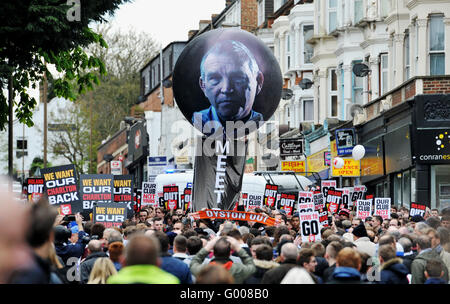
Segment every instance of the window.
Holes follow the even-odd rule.
[[[287,33],[286,36],[286,56],[287,60],[286,62],[287,66],[287,70],[289,70],[291,66],[291,38],[289,33]]]
[[[364,77],[357,77],[353,72],[352,74],[352,103],[362,105],[363,103],[363,85]],[[352,66],[357,63],[361,63],[362,61],[360,60],[358,61],[353,61]]]
[[[404,43],[404,72],[405,80],[408,80],[410,77],[410,36],[408,30],[405,34]]]
[[[388,54],[380,54],[380,74],[379,72],[380,78],[380,96],[384,94],[388,91],[388,71],[389,73],[388,64]]]
[[[443,15],[434,15],[430,17],[430,39],[429,43],[430,47],[429,51],[430,63],[430,75],[441,75],[445,74],[445,51],[444,34],[445,28],[443,19]]]
[[[303,100],[303,120],[306,121],[313,121],[314,119],[314,104],[313,100]]]
[[[336,69],[330,69],[329,72],[329,86],[330,106],[330,113],[331,117],[337,117],[338,115],[338,97],[337,82],[337,78]]]
[[[328,33],[330,33],[336,30],[337,24],[337,0],[328,0]]]
[[[312,63],[311,60],[311,59],[313,56],[313,45],[312,45],[309,43],[307,41],[312,38],[313,34],[313,25],[306,25],[303,27],[304,47],[304,64]]]
[[[275,0],[274,5],[274,12],[275,12],[284,5],[287,1],[288,0]]]
[[[390,6],[390,1],[392,0],[381,0],[381,5],[380,12],[381,18],[386,18],[388,16],[391,9]]]
[[[17,139],[16,142],[16,158],[19,158],[23,156],[27,156],[28,155],[27,148],[27,140],[22,138],[23,139]]]
[[[364,7],[363,0],[355,0],[354,3],[354,24],[356,24],[362,20],[364,15],[363,11],[364,9]]]
[[[265,18],[265,0],[258,0],[258,26],[262,24],[264,22]]]

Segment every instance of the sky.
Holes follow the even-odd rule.
[[[122,5],[115,13],[113,18],[109,18],[113,24],[113,28],[123,31],[129,28],[133,28],[138,31],[142,31],[149,34],[164,47],[172,41],[184,41],[188,39],[188,30],[197,30],[199,25],[199,20],[211,20],[211,15],[220,13],[225,7],[225,0],[134,0],[133,2]]]

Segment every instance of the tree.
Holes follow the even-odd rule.
[[[29,176],[31,177],[38,176],[36,175],[38,168],[39,170],[44,168],[44,162],[43,158],[39,157],[35,157],[33,160],[29,170]],[[49,162],[47,162],[47,167],[52,167],[52,164]]]
[[[0,3],[0,88],[4,88],[8,80],[12,78],[15,95],[20,97],[20,101],[16,105],[16,116],[20,122],[33,127],[32,110],[36,104],[36,100],[28,95],[26,90],[31,85],[34,89],[45,73],[49,76],[47,64],[52,64],[62,76],[54,81],[54,91],[56,96],[75,100],[78,94],[83,92],[88,88],[92,88],[94,83],[99,84],[98,75],[106,75],[104,63],[97,57],[88,55],[83,49],[93,43],[98,44],[102,47],[107,47],[105,40],[88,27],[91,22],[104,22],[106,14],[112,14],[122,4],[131,0],[106,0],[100,1],[76,0],[3,0]],[[5,124],[8,120],[7,99],[2,90],[0,90],[0,130],[4,130]]]
[[[83,174],[87,173],[87,167],[89,160],[89,123],[85,116],[82,113],[83,110],[81,105],[76,102],[63,109],[59,109],[57,115],[51,115],[53,123],[57,126],[58,130],[52,132],[58,132],[60,136],[52,136],[49,140],[49,150],[56,156],[61,156],[68,160],[70,164],[74,164],[78,173]]]

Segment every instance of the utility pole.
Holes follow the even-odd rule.
[[[89,149],[89,173],[91,174],[95,172],[92,172],[92,132],[93,127],[92,112],[93,93],[91,90],[89,93],[89,102],[90,120],[90,130]]]
[[[44,113],[44,139],[43,137],[44,154],[43,158],[44,162],[44,168],[47,168],[47,90],[48,86],[46,73],[44,73],[43,93]]]
[[[13,114],[14,98],[13,79],[12,72],[11,72],[8,83],[9,112],[8,123],[8,174],[10,178],[9,189],[12,193],[13,183],[13,179],[12,181],[13,175]]]

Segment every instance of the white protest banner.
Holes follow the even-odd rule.
[[[321,183],[321,191],[325,200],[327,197],[329,189],[330,190],[335,190],[337,186],[337,182],[334,180],[322,180]]]
[[[315,211],[322,212],[324,209],[326,212],[325,200],[324,202],[323,194],[317,191],[318,192],[314,192],[313,196],[313,200],[315,205]]]
[[[309,212],[314,212],[315,210],[315,205],[313,199],[313,192],[300,191],[299,194],[298,204],[298,208],[297,208],[300,213]]]
[[[375,205],[374,212],[373,216],[377,215],[381,216],[384,219],[389,219],[390,217],[391,198],[375,198],[374,205]]]
[[[357,200],[356,207],[357,205],[357,212],[356,217],[358,217],[364,220],[372,214],[372,200]]]
[[[242,193],[242,197],[246,212],[247,211],[248,212],[253,210],[257,208],[261,208],[263,203],[264,196],[260,194],[252,193]]]
[[[354,203],[358,200],[363,200],[364,198],[365,193],[367,189],[364,185],[361,185],[353,187],[353,192],[351,196],[351,200],[352,204],[356,204]]]
[[[308,213],[299,213],[300,224],[302,236],[302,242],[312,242],[321,241],[320,224],[319,217],[319,213],[317,212],[310,212]]]
[[[147,206],[149,205],[154,207],[158,207],[159,203],[156,193],[156,183],[147,182],[143,182],[142,185],[142,193],[141,206]]]
[[[351,196],[353,192],[353,187],[346,187],[337,189],[335,189],[342,192],[342,208],[349,209],[353,206],[353,202],[351,200]]]

